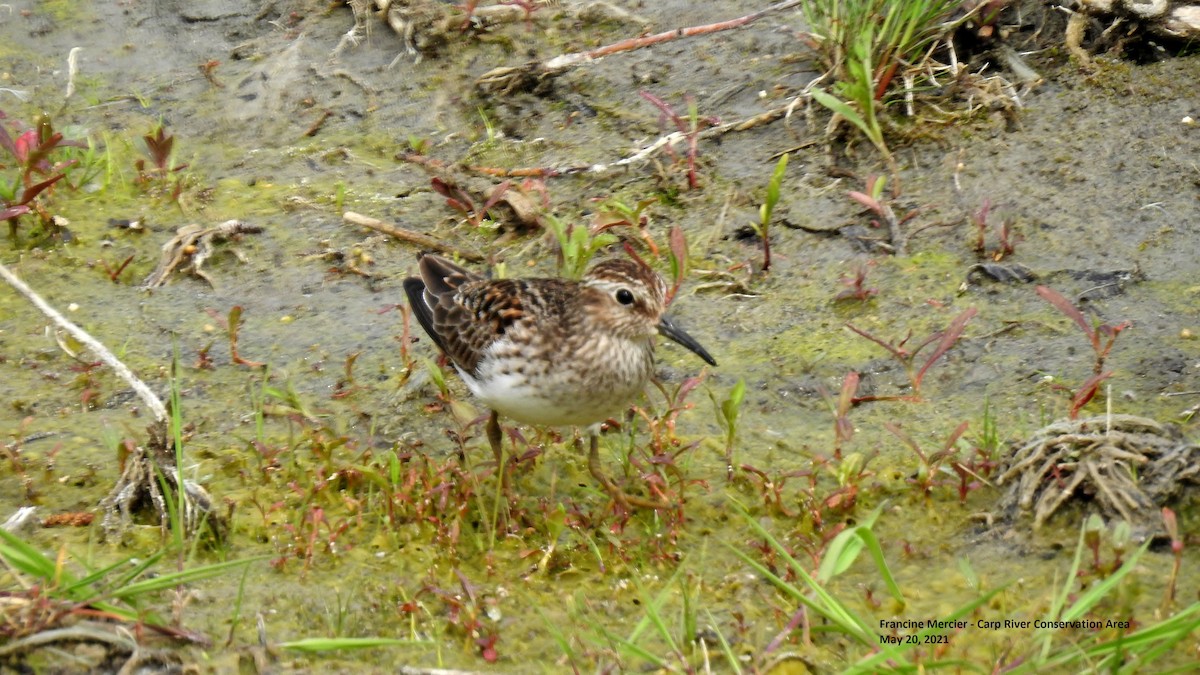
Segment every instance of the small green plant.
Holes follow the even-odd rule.
[[[601,230],[611,227],[624,225],[644,229],[649,222],[648,209],[661,200],[656,196],[640,200],[631,206],[617,196],[611,196],[599,201],[596,207],[596,227]]]
[[[895,175],[895,163],[886,143],[880,116],[890,101],[889,94],[898,74],[911,82],[904,85],[907,94],[920,85],[915,81],[928,79],[927,69],[935,43],[945,38],[971,16],[973,12],[960,12],[963,3],[957,0],[915,0],[900,2],[889,0],[804,0],[801,6],[810,29],[809,40],[833,81],[832,93],[814,87],[809,91],[815,100],[860,130],[884,157]]]
[[[779,200],[782,181],[786,171],[789,155],[785,152],[779,159],[769,180],[765,199],[759,210],[759,222],[751,226],[762,240],[763,244],[763,271],[769,271],[771,262],[769,232],[769,226],[773,211]]]
[[[619,227],[629,227],[634,229],[642,239],[652,255],[658,257],[659,247],[650,234],[649,227],[651,220],[648,213],[649,207],[660,202],[658,196],[640,200],[632,206],[616,196],[611,196],[605,199],[593,199],[597,202],[594,217],[593,231],[597,233]]]
[[[891,574],[880,543],[872,530],[875,521],[883,511],[882,505],[858,525],[843,530],[829,542],[815,575],[792,556],[788,549],[739,503],[734,503],[751,532],[765,541],[764,552],[769,551],[783,563],[769,567],[737,548],[730,547],[754,572],[773,584],[780,592],[803,607],[809,614],[809,622],[813,623],[818,617],[824,624],[823,631],[837,634],[867,650],[868,654],[846,668],[845,672],[878,672],[882,670],[906,672],[916,668],[918,660],[922,668],[930,670],[941,665],[919,651],[926,635],[934,635],[944,630],[934,627],[922,629],[913,640],[892,642],[880,639],[877,623],[864,619],[847,604],[826,589],[830,580],[846,571],[865,549],[869,552],[887,588],[901,608],[905,605],[903,593]],[[977,608],[985,605],[1004,588],[1000,587],[948,613],[947,620],[953,621],[969,616]],[[790,583],[782,574],[800,579],[802,584]]]
[[[1192,637],[1200,626],[1200,602],[1194,602],[1175,614],[1158,622],[1135,622],[1111,612],[1097,612],[1126,581],[1129,576],[1141,568],[1139,562],[1154,540],[1149,539],[1107,576],[1088,583],[1082,567],[1085,551],[1096,534],[1094,522],[1085,522],[1081,527],[1079,539],[1071,566],[1063,580],[1062,588],[1056,593],[1035,637],[1035,648],[1016,672],[1118,672],[1128,666],[1130,657],[1136,655],[1137,669],[1152,672],[1151,664],[1169,654],[1175,646]],[[1063,645],[1055,650],[1055,638],[1061,630],[1058,626],[1087,619],[1098,614],[1105,615],[1106,630],[1090,632],[1085,640],[1073,635],[1063,636]]]
[[[811,89],[809,93],[817,102],[859,129],[876,148],[889,164],[893,164],[894,160],[886,143],[878,116],[873,77],[874,70],[871,51],[872,27],[864,27],[863,31],[845,46],[843,77],[833,87],[840,97],[818,88]]]
[[[734,473],[733,453],[738,427],[738,421],[746,389],[744,379],[739,378],[727,397],[718,403],[715,396],[709,391],[718,414],[717,419],[725,434],[725,457],[727,472],[727,479],[732,481]]]
[[[407,145],[411,153],[418,155],[426,155],[431,146],[430,139],[421,137],[410,133],[407,137]]]
[[[582,277],[594,255],[601,249],[618,241],[615,235],[605,232],[593,234],[587,228],[567,224],[555,217],[547,214],[545,219],[560,247],[560,271],[563,276],[570,279],[578,279]]]

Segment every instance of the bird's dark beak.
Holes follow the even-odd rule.
[[[675,325],[673,321],[665,316],[660,319],[657,328],[662,335],[683,346],[701,358],[707,363],[715,367],[717,364],[713,358],[698,342],[682,329]]]

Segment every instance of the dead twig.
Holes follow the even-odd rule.
[[[219,534],[222,527],[212,510],[213,500],[203,488],[190,481],[182,480],[173,449],[168,439],[169,413],[161,399],[103,344],[58,312],[4,265],[0,263],[0,276],[60,328],[86,346],[131,387],[155,417],[148,430],[149,440],[145,447],[126,440],[126,449],[130,454],[125,458],[122,474],[108,495],[99,504],[105,514],[102,524],[109,536],[119,535],[131,524],[134,510],[147,500],[156,508],[164,532],[168,528],[170,510],[159,482],[160,476],[171,489],[179,490],[181,481],[184,498],[184,527],[193,533],[208,519]]]
[[[523,167],[509,168],[474,165],[451,165],[443,161],[412,153],[397,154],[398,159],[415,163],[435,170],[458,169],[476,174],[494,177],[534,177],[547,178],[585,174],[602,175],[618,169],[646,161],[665,148],[688,141],[688,134],[676,131],[661,137],[630,156],[608,163],[559,167]],[[722,136],[727,133],[744,131],[770,123],[783,117],[788,113],[790,104],[766,111],[752,117],[721,124],[708,128],[696,134],[697,139],[705,140]],[[395,235],[402,239],[408,240],[406,236]],[[370,227],[365,223],[358,223]]]
[[[151,411],[157,422],[165,423],[168,418],[167,409],[155,393],[106,347],[84,330],[66,318],[42,298],[4,265],[0,263],[0,276],[56,325],[91,350],[123,380],[133,389]]]
[[[349,223],[363,226],[415,245],[424,249],[457,256],[464,260],[472,262],[481,262],[485,260],[482,255],[460,249],[433,237],[381,221],[371,217],[352,212],[345,212],[342,219]]]
[[[486,92],[498,94],[505,94],[524,89],[531,89],[578,66],[589,63],[599,58],[622,52],[631,51],[673,40],[718,32],[744,26],[770,13],[785,10],[800,4],[800,0],[786,0],[761,10],[730,20],[704,25],[674,29],[653,35],[631,38],[584,52],[561,55],[542,62],[533,62],[514,67],[500,67],[487,72],[476,81],[476,87]]]

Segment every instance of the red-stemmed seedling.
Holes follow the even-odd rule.
[[[927,372],[940,358],[946,354],[961,337],[966,325],[977,313],[976,307],[970,307],[954,318],[945,330],[936,332],[911,349],[904,347],[911,337],[911,331],[899,342],[894,344],[871,334],[848,323],[845,325],[852,331],[884,348],[902,365],[909,379],[912,392],[911,396],[869,396],[855,399],[855,403],[879,400],[901,400],[920,401],[920,386]],[[937,346],[927,360],[917,369],[916,357],[925,347],[936,342]]]
[[[235,305],[229,312],[227,324],[227,330],[230,347],[231,358],[234,363],[251,368],[263,368],[266,364],[262,362],[253,361],[243,358],[238,351],[238,336],[242,323],[243,306]]]
[[[668,260],[671,274],[672,284],[668,291],[666,298],[667,306],[672,302],[687,275],[688,253],[687,241],[682,229],[676,224],[671,227],[668,237],[669,243],[669,255]]]
[[[853,301],[864,303],[879,293],[878,288],[869,288],[864,284],[870,268],[874,265],[874,260],[864,263],[860,262],[855,266],[854,275],[841,277],[840,282],[848,288],[834,296],[834,302]]]
[[[614,196],[603,199],[594,198],[590,201],[597,203],[592,231],[597,233],[619,227],[629,227],[636,230],[653,257],[659,257],[659,248],[649,231],[650,218],[647,212],[648,207],[659,202],[658,196],[640,200],[632,206]]]
[[[170,187],[170,197],[172,201],[178,202],[186,183],[185,179],[180,173],[188,164],[176,164],[174,158],[174,149],[175,137],[166,132],[164,125],[159,124],[152,133],[143,135],[144,149],[151,165],[147,165],[146,158],[139,158],[133,163],[138,174],[137,182],[142,185],[150,185],[156,182]]]
[[[997,241],[996,248],[989,252],[986,245],[986,237],[989,217],[992,207],[990,199],[985,198],[979,209],[970,214],[970,219],[976,230],[976,238],[974,246],[975,253],[980,257],[986,257],[998,262],[1004,258],[1013,255],[1019,237],[1013,233],[1011,220],[1005,219],[995,226]]]
[[[891,252],[897,255],[903,255],[906,249],[906,238],[901,228],[906,223],[918,214],[917,210],[910,211],[902,217],[898,217],[892,208],[890,202],[884,195],[884,190],[886,186],[886,178],[881,176],[869,176],[865,182],[866,192],[850,191],[846,194],[854,201],[865,207],[877,217],[870,222],[872,226],[878,228],[887,228],[889,243],[884,245]]]
[[[885,428],[913,450],[920,460],[916,477],[908,480],[920,489],[925,497],[929,498],[934,487],[943,483],[937,479],[937,473],[957,474],[960,480],[959,495],[964,501],[967,490],[962,486],[963,477],[953,467],[954,461],[960,451],[957,442],[969,427],[969,422],[963,422],[953,430],[939,451],[927,455],[914,440],[896,425],[886,421]]]
[[[498,203],[503,200],[505,193],[511,185],[511,181],[506,180],[491,190],[486,200],[482,206],[477,206],[469,194],[455,183],[434,176],[431,180],[431,187],[439,194],[445,197],[447,206],[463,214],[467,221],[476,227],[482,226],[488,219],[488,212]]]
[[[1093,371],[1097,376],[1103,372],[1104,363],[1120,333],[1133,325],[1127,320],[1114,325],[1089,321],[1082,311],[1061,294],[1053,289],[1046,286],[1039,286],[1035,289],[1039,295],[1062,313],[1075,322],[1088,339],[1093,349],[1095,356]]]
[[[23,215],[36,214],[44,226],[54,226],[54,218],[46,209],[41,197],[48,195],[51,188],[66,176],[65,170],[75,164],[77,159],[51,164],[50,156],[55,150],[66,147],[87,147],[76,141],[66,141],[61,133],[54,130],[48,117],[44,116],[38,121],[36,128],[22,132],[14,139],[4,127],[0,124],[0,147],[11,159],[0,153],[0,169],[13,168],[18,170],[11,181],[0,180],[0,220],[8,220],[11,238],[17,238],[18,219]],[[6,116],[0,111],[0,121]]]
[[[703,117],[699,115],[694,97],[689,95],[685,99],[688,105],[688,112],[687,116],[678,114],[671,105],[648,91],[642,90],[639,95],[660,110],[660,119],[671,122],[676,128],[679,134],[686,140],[688,148],[686,156],[688,183],[689,189],[696,189],[699,185],[696,169],[696,158],[698,154],[699,133],[704,129],[719,124],[719,119],[712,117]],[[668,152],[672,152],[671,145],[667,144]]]
[[[1129,321],[1123,321],[1115,325],[1089,321],[1082,311],[1061,294],[1053,289],[1045,286],[1038,286],[1036,290],[1040,296],[1073,321],[1087,337],[1095,355],[1093,366],[1093,375],[1083,382],[1073,394],[1069,414],[1070,419],[1076,419],[1079,413],[1086,404],[1091,401],[1099,390],[1100,383],[1112,376],[1112,371],[1104,371],[1104,364],[1119,334],[1133,324]]]
[[[856,401],[855,397],[860,381],[859,373],[851,371],[844,376],[841,389],[838,398],[831,401],[831,411],[834,416],[834,431],[835,437],[834,458],[840,460],[842,456],[842,448],[852,439],[855,432],[854,426],[848,415]]]

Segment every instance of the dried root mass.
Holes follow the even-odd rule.
[[[1068,501],[1091,501],[1105,516],[1124,518],[1137,529],[1153,530],[1159,521],[1159,508],[1178,499],[1186,486],[1200,484],[1200,446],[1185,439],[1177,428],[1145,418],[1129,415],[1113,415],[1057,422],[1042,429],[1015,451],[996,483],[1011,484],[1001,503],[1001,510],[1013,521],[1021,514],[1033,513],[1035,530]]]

